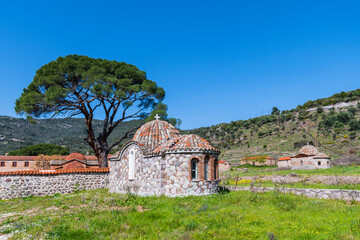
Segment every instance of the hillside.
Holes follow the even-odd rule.
[[[330,97],[308,102],[294,109],[286,111],[276,111],[271,115],[262,116],[246,120],[235,121],[191,130],[184,132],[197,134],[203,137],[222,150],[222,159],[232,162],[236,162],[246,156],[263,155],[268,155],[274,157],[279,157],[293,155],[304,145],[308,143],[316,145],[320,151],[326,153],[334,159],[350,154],[358,154],[360,150],[359,129],[360,131],[360,105],[357,104],[360,94],[360,90],[357,90],[338,94],[336,94]]]
[[[30,123],[29,120],[4,116],[0,116],[0,155],[32,144],[49,143],[67,147],[69,148],[70,152],[78,152],[85,153],[92,150],[83,139],[86,137],[86,131],[84,121],[85,120],[76,118],[70,119],[46,119],[36,120],[35,124]],[[144,122],[141,120],[135,120],[131,121],[125,122],[117,128],[111,136],[110,142],[123,136],[124,132],[133,127],[139,126]],[[100,131],[103,122],[99,120],[95,120],[93,125],[96,132]]]
[[[184,131],[182,133],[192,133],[197,134],[208,140],[211,144],[222,150],[222,159],[235,162],[246,156],[267,155],[274,157],[281,157],[295,154],[306,143],[314,144],[323,152],[335,159],[348,154],[358,154],[360,150],[360,104],[360,89],[352,91],[339,93],[327,98],[312,100],[291,110],[279,111],[274,111],[272,115],[262,116],[246,120],[242,120]],[[24,119],[0,116],[0,155],[5,153],[32,144],[49,143],[68,147],[71,152],[80,152],[85,153],[92,150],[83,140],[86,135],[85,126],[82,119],[63,119],[37,120],[37,124],[32,124]],[[129,128],[142,125],[143,121],[139,120],[126,122],[113,133],[110,141],[118,138]],[[93,125],[97,132],[101,129],[102,121],[96,120]]]

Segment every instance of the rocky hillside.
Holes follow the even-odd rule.
[[[226,123],[185,131],[200,135],[222,150],[222,159],[227,161],[236,162],[246,156],[265,155],[276,157],[288,156],[297,153],[302,146],[308,143],[316,145],[320,151],[326,153],[334,159],[351,154],[359,154],[360,148],[360,104],[357,103],[360,99],[360,90],[356,90],[348,92],[337,94],[327,98],[310,101],[291,110],[287,111],[281,111],[275,108],[272,114],[246,120],[234,121],[230,123]]]
[[[35,124],[31,123],[25,119],[15,118],[4,116],[0,116],[0,155],[32,144],[47,143],[55,144],[69,148],[70,152],[78,152],[85,153],[91,151],[91,149],[83,139],[86,137],[86,133],[84,121],[83,119],[55,119],[47,120],[49,119],[36,120]],[[143,122],[142,120],[135,120],[126,122],[117,128],[111,136],[110,142],[123,136],[124,132],[136,126],[140,126]],[[103,122],[99,120],[95,120],[93,125],[96,132],[100,131]]]
[[[222,149],[222,159],[235,162],[246,156],[267,155],[274,157],[281,157],[295,154],[304,145],[308,143],[316,145],[320,150],[335,159],[348,154],[358,154],[360,150],[360,104],[360,89],[352,91],[339,93],[327,98],[312,100],[291,110],[281,111],[274,107],[271,115],[262,116],[246,120],[240,120],[186,131],[182,133],[195,133],[206,139],[213,145]],[[83,119],[65,119],[37,120],[37,124],[32,124],[23,119],[0,116],[0,155],[28,145],[40,143],[49,143],[68,147],[71,152],[77,151],[85,153],[91,149],[83,140],[86,135]],[[129,128],[142,125],[143,121],[138,120],[126,122],[114,132],[110,141],[118,138]],[[94,123],[95,131],[100,131],[103,122],[97,119]]]

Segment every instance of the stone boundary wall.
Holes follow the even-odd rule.
[[[360,191],[356,190],[329,189],[317,189],[295,188],[279,188],[277,189],[281,192],[288,193],[305,196],[311,198],[334,199],[339,199],[353,201],[360,201]],[[226,186],[228,187],[225,188],[227,188],[231,191],[250,191],[251,189],[252,188],[248,187]],[[253,187],[253,191],[262,192],[270,191],[274,191],[274,187]]]
[[[109,168],[100,168],[96,169],[75,169],[56,171],[58,170],[44,170],[28,171],[6,172],[0,173],[0,200],[31,196],[29,195],[38,196],[53,195],[57,193],[64,194],[71,193],[77,190],[88,190],[104,188],[108,188],[109,182]]]

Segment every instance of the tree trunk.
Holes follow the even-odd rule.
[[[108,167],[108,152],[106,151],[101,151],[98,157],[99,161],[99,166],[102,167]]]

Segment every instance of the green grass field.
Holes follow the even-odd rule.
[[[79,192],[74,194],[43,197],[31,197],[19,199],[0,201],[1,227],[2,234],[13,234],[13,239],[273,239],[360,239],[360,205],[347,203],[343,201],[311,199],[294,195],[275,193],[232,192],[227,194],[196,197],[173,198],[161,197],[137,197],[129,195],[122,195],[110,194],[105,190]]]
[[[300,170],[282,170],[275,166],[260,166],[242,165],[244,166],[234,167],[234,169],[241,168],[247,168],[247,172],[233,170],[229,172],[231,176],[254,176],[277,175],[286,175],[291,173],[295,173],[301,176],[327,175],[332,175],[333,177],[336,173],[339,176],[360,176],[360,166],[333,166],[327,169]]]

